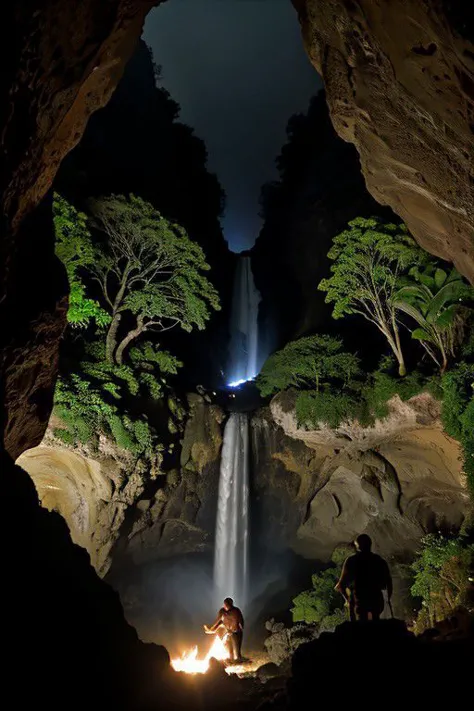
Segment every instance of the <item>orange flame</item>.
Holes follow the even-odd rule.
[[[204,659],[198,659],[198,647],[196,646],[191,650],[185,653],[179,658],[172,659],[171,664],[175,671],[189,673],[189,674],[206,673],[209,668],[210,660],[213,658],[223,662],[228,659],[229,655],[224,643],[217,635],[208,653]],[[228,674],[238,672],[239,667],[230,667],[226,669]]]

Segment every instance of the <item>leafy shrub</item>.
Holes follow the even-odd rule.
[[[308,624],[318,624],[320,631],[332,629],[338,624],[348,619],[344,609],[344,601],[341,595],[334,590],[340,575],[343,563],[350,551],[344,547],[339,547],[334,552],[332,558],[333,565],[325,570],[312,576],[312,589],[304,591],[294,598],[292,611],[293,622],[304,622]]]
[[[270,356],[264,364],[260,374],[257,379],[257,385],[262,396],[266,397],[280,391],[293,387],[318,391],[330,381],[345,385],[360,372],[359,359],[355,355],[342,350],[342,340],[325,335],[314,335],[301,338],[290,342],[282,349]]]
[[[350,393],[340,392],[333,393],[326,390],[319,392],[313,391],[303,392],[298,395],[296,402],[296,414],[298,426],[307,426],[311,428],[317,427],[321,422],[333,428],[339,427],[342,422],[353,419],[358,416],[360,409],[360,404]]]
[[[444,374],[442,381],[443,394],[442,413],[443,424],[447,433],[458,440],[462,444],[464,459],[464,469],[471,494],[474,497],[474,363],[460,363],[456,368]]]
[[[452,612],[456,607],[465,603],[469,585],[469,578],[472,574],[474,566],[474,544],[469,542],[468,536],[462,536],[450,538],[439,535],[430,534],[423,539],[421,552],[411,567],[414,573],[414,581],[411,591],[414,596],[422,599],[422,608],[415,625],[415,630],[419,632],[433,626]]]

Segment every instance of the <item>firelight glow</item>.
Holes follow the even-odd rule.
[[[226,661],[229,657],[228,652],[222,640],[217,635],[208,653],[204,659],[198,659],[198,647],[196,646],[191,650],[183,654],[181,658],[176,658],[171,660],[171,664],[174,670],[178,672],[184,672],[190,674],[202,674],[208,671],[211,659],[213,658],[219,661]],[[226,667],[226,672],[229,674],[242,672],[242,668],[239,666]]]

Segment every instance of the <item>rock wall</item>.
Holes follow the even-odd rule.
[[[159,455],[155,463],[138,460],[131,454],[102,437],[97,451],[93,452],[86,446],[68,447],[53,435],[60,423],[54,415],[40,445],[23,453],[16,461],[32,478],[43,507],[60,514],[66,522],[74,542],[88,552],[93,566],[101,577],[106,575],[112,563],[119,570],[177,556],[211,551],[215,517],[224,413],[217,405],[211,404],[198,394],[189,394],[188,399],[189,410],[177,465],[171,468],[163,464],[163,456]]]
[[[134,525],[122,547],[123,557],[132,561],[136,565],[146,564],[165,558],[212,551],[222,439],[221,425],[224,419],[224,412],[216,405],[207,403],[202,396],[191,393],[188,397],[189,413],[182,441],[179,466],[169,471],[163,476],[158,488],[152,497],[141,501]]]
[[[380,204],[389,205],[405,221],[420,244],[429,251],[447,260],[453,260],[457,268],[473,282],[474,278],[474,209],[473,205],[474,165],[472,160],[474,113],[474,33],[469,2],[442,0],[293,0],[301,21],[304,41],[309,57],[323,78],[333,123],[339,135],[357,147],[368,189]]]
[[[140,499],[150,475],[145,465],[105,440],[101,442],[101,453],[92,453],[85,447],[74,449],[67,447],[54,437],[53,432],[53,417],[41,445],[25,452],[16,461],[29,475],[34,483],[43,507],[50,511],[59,513],[67,523],[73,541],[88,552],[92,565],[102,578],[107,572],[111,563],[111,555],[130,511]]]
[[[271,430],[274,441],[265,467],[272,473],[260,486],[277,491],[278,480],[285,480],[280,462],[284,462],[297,499],[300,503],[297,519],[288,531],[287,543],[301,556],[327,561],[337,544],[351,542],[358,533],[366,532],[373,537],[377,550],[387,556],[405,560],[414,553],[422,536],[431,531],[459,529],[470,504],[461,470],[461,451],[458,443],[443,432],[439,417],[439,404],[429,395],[418,395],[404,404],[396,396],[390,403],[391,411],[388,417],[369,428],[363,428],[356,422],[347,423],[335,431],[323,426],[315,431],[297,427],[294,409],[294,394],[288,393],[275,397],[271,404],[271,421],[266,420],[265,428]],[[280,511],[287,511],[286,495],[279,493]],[[277,459],[277,468],[270,462]]]
[[[0,376],[4,393],[1,415],[3,443],[13,460],[25,449],[39,444],[47,426],[57,365],[57,349],[65,321],[67,284],[62,269],[54,256],[51,206],[48,200],[41,202],[49,188],[62,158],[79,140],[90,115],[107,102],[138,39],[146,12],[156,3],[146,0],[115,0],[105,3],[87,0],[79,5],[49,0],[45,3],[36,1],[11,5],[3,14],[0,38],[2,74],[0,86],[0,318],[2,325],[0,347]]]
[[[117,595],[98,578],[84,551],[73,544],[62,517],[41,508],[33,484],[23,470],[12,463],[22,452],[39,444],[49,421],[60,337],[65,324],[67,284],[64,273],[54,255],[51,204],[45,197],[61,159],[80,138],[89,114],[106,103],[139,36],[144,17],[154,3],[147,0],[86,0],[80,3],[66,3],[55,0],[26,2],[22,0],[3,7],[0,28],[1,75],[0,82],[0,401],[0,463],[2,494],[2,539],[7,542],[3,557],[0,602],[7,613],[3,627],[4,667],[3,698],[15,698],[18,707],[44,706],[58,710],[69,704],[85,708],[93,697],[96,706],[123,708],[143,708],[154,698],[154,708],[167,698],[167,654],[162,648],[148,649],[139,643],[136,632],[126,623]]]

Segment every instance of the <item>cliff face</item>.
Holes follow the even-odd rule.
[[[297,524],[288,532],[290,545],[304,557],[327,559],[338,544],[351,542],[358,533],[366,532],[373,537],[378,551],[387,556],[401,558],[412,556],[425,533],[459,528],[468,509],[468,498],[461,470],[461,454],[459,444],[444,433],[439,418],[439,404],[428,394],[419,395],[404,403],[396,397],[391,401],[389,416],[370,427],[362,427],[356,422],[347,422],[336,431],[323,426],[314,431],[297,427],[292,393],[276,396],[271,404],[271,422],[264,425],[271,429],[278,425],[285,447],[270,447],[271,457],[284,463],[292,478],[296,497],[304,496]],[[303,466],[295,464],[291,439],[304,446]]]
[[[389,205],[400,216],[423,247],[442,258],[453,261],[460,272],[474,281],[473,121],[474,117],[474,32],[468,3],[439,0],[397,0],[389,3],[370,0],[293,0],[301,21],[305,46],[313,64],[323,77],[332,120],[339,135],[357,147],[368,189],[380,204]]]
[[[79,140],[90,115],[107,102],[137,41],[145,15],[154,3],[146,0],[115,0],[105,3],[88,0],[79,6],[50,0],[48,2],[16,3],[5,11],[0,35],[2,74],[0,85],[0,316],[2,323],[0,377],[5,394],[2,406],[2,424],[5,448],[14,459],[25,449],[39,443],[47,425],[57,364],[57,346],[65,322],[67,286],[61,268],[54,257],[51,208],[47,200],[38,208],[51,184],[61,160]]]
[[[20,707],[39,705],[55,709],[63,708],[74,687],[74,705],[85,707],[93,697],[96,705],[121,707],[147,704],[147,695],[155,695],[154,675],[161,679],[168,664],[165,650],[144,650],[134,630],[126,624],[117,595],[99,580],[84,551],[72,543],[66,525],[58,515],[41,509],[31,479],[11,461],[24,451],[39,444],[49,421],[60,337],[65,323],[67,287],[64,272],[55,258],[51,205],[45,197],[61,159],[79,141],[89,114],[106,103],[139,36],[145,15],[154,3],[143,0],[88,0],[78,3],[32,1],[11,3],[3,9],[0,31],[1,64],[0,95],[0,337],[1,426],[0,467],[2,478],[2,538],[8,542],[3,559],[2,609],[8,610],[3,629],[5,655],[3,697],[14,698]],[[44,683],[50,677],[54,669],[54,686]],[[149,677],[146,685],[140,682],[142,673]],[[90,674],[91,668],[102,670],[100,674]]]
[[[93,566],[101,577],[105,576],[113,563],[119,579],[121,570],[180,555],[208,552],[212,550],[222,438],[221,425],[225,415],[217,405],[209,404],[198,394],[189,394],[189,412],[181,445],[180,460],[174,468],[164,468],[161,455],[154,463],[138,460],[131,454],[101,436],[98,451],[92,451],[86,446],[68,447],[52,434],[60,422],[53,416],[42,443],[22,454],[16,462],[31,476],[43,507],[60,514],[66,522],[74,542],[88,551]]]
[[[322,426],[312,431],[297,427],[294,411],[294,394],[287,392],[274,398],[269,408],[262,408],[251,415],[251,589],[266,605],[266,585],[305,585],[315,561],[327,562],[336,546],[349,543],[362,531],[372,536],[377,550],[393,563],[411,561],[423,536],[429,532],[458,530],[469,507],[461,469],[459,444],[442,432],[438,402],[425,393],[405,402],[392,398],[389,415],[368,428],[349,421],[335,430]],[[19,458],[36,485],[44,506],[61,512],[75,541],[87,549],[95,566],[120,592],[128,619],[136,625],[143,640],[182,639],[209,614],[209,602],[212,598],[212,562],[221,448],[225,414],[219,406],[196,394],[188,396],[189,410],[182,441],[172,468],[163,464],[151,473],[105,443],[101,455],[68,449],[49,440]],[[189,594],[197,600],[190,611]]]

